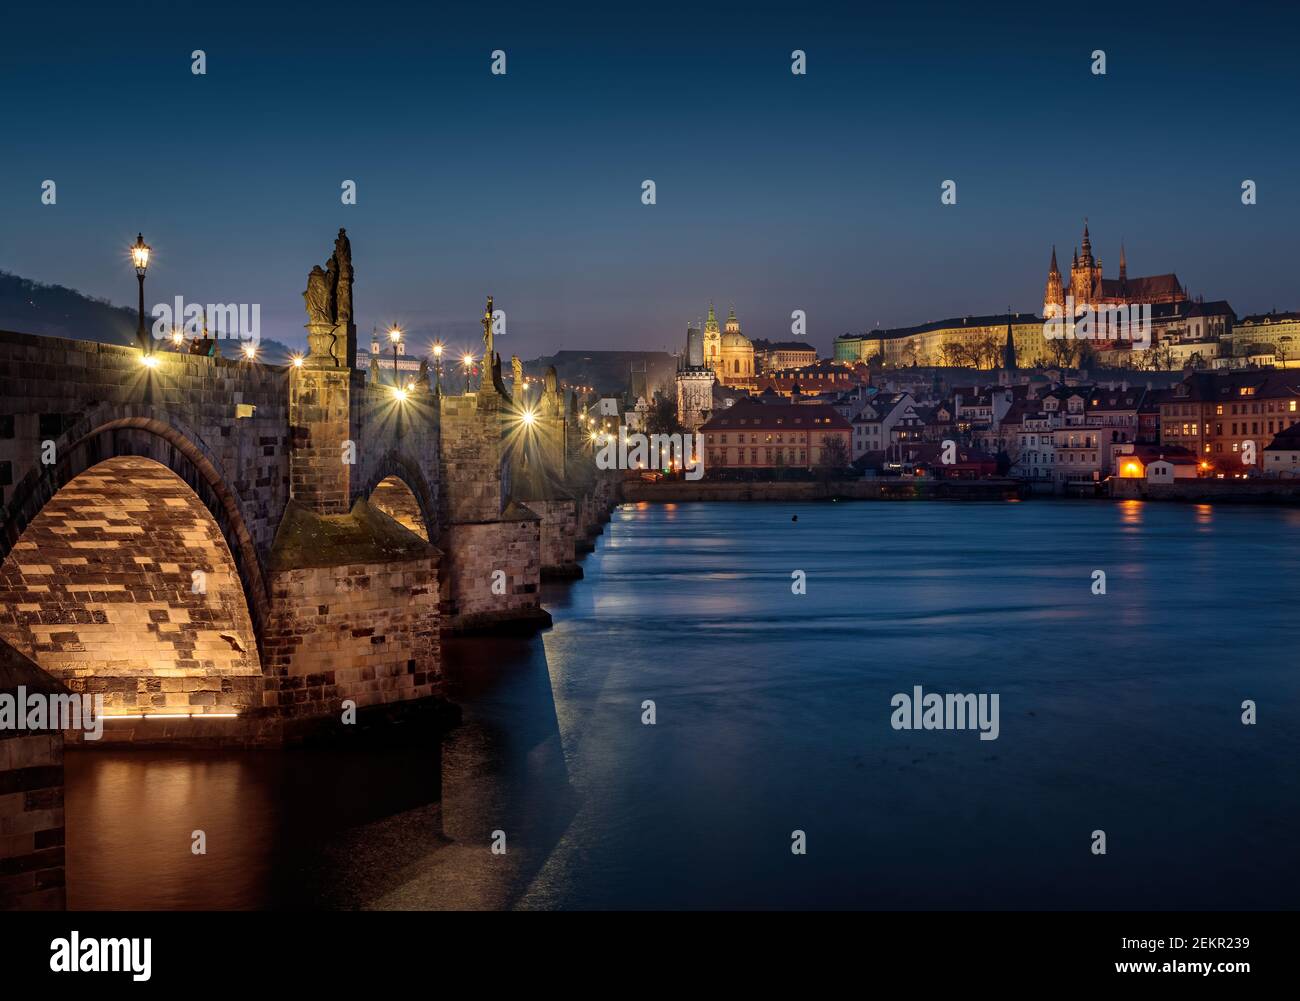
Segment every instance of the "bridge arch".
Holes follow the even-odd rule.
[[[438,538],[437,507],[425,476],[415,462],[395,452],[389,452],[380,460],[372,471],[366,487],[359,495],[368,499],[369,503],[429,542],[436,544]]]
[[[145,458],[171,471],[189,488],[189,496],[205,509],[222,538],[244,598],[253,629],[252,639],[259,662],[264,662],[263,640],[271,621],[271,603],[263,567],[255,542],[246,524],[241,501],[215,458],[195,433],[166,414],[136,407],[131,414],[106,403],[88,414],[56,442],[53,464],[35,466],[15,485],[0,527],[0,561],[7,561],[23,535],[50,502],[76,478],[107,460],[129,457]]]
[[[237,711],[260,707],[264,688],[258,645],[242,583],[232,555],[213,516],[182,478],[152,457],[119,454],[95,464],[68,480],[29,522],[0,565],[5,608],[0,617],[0,636],[74,691],[102,695],[108,713],[197,714]]]

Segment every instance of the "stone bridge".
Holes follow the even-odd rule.
[[[347,310],[313,311],[309,284],[309,355],[284,367],[169,350],[159,342],[151,350],[0,331],[0,641],[73,693],[103,694],[107,721],[102,742],[276,744],[342,721],[352,707],[372,721],[440,700],[440,633],[463,630],[534,629],[550,622],[539,601],[542,576],[580,576],[575,559],[606,522],[617,484],[596,471],[574,400],[566,402],[552,377],[536,404],[516,403],[501,379],[499,358],[492,349],[491,300],[485,318],[484,376],[479,391],[450,397],[424,374],[400,388],[357,368],[348,254],[344,264]]]

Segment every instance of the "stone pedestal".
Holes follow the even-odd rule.
[[[346,514],[349,510],[350,472],[356,459],[355,448],[344,449],[351,437],[350,392],[350,369],[335,366],[330,355],[312,354],[302,366],[290,368],[289,420],[292,436],[290,463],[290,498],[317,514]],[[313,337],[323,336],[318,329]]]

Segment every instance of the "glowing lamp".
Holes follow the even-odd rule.
[[[138,276],[143,278],[148,266],[151,247],[144,243],[142,234],[138,234],[137,241],[130,249],[132,260]]]

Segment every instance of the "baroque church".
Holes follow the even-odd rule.
[[[735,388],[756,389],[755,354],[752,342],[743,335],[733,306],[730,310],[724,327],[720,328],[711,303],[703,329],[703,343],[705,362],[714,372],[718,381],[723,385]]]
[[[1101,259],[1093,257],[1088,227],[1085,220],[1081,252],[1076,248],[1072,261],[1068,283],[1064,283],[1057,264],[1056,251],[1053,246],[1043,308],[1045,316],[1050,314],[1054,306],[1058,316],[1064,311],[1067,296],[1072,296],[1076,308],[1086,306],[1094,308],[1135,304],[1177,303],[1189,298],[1174,273],[1144,277],[1128,278],[1125,252],[1121,245],[1118,278],[1103,278]]]
[[[754,344],[742,333],[733,305],[724,324],[719,324],[711,302],[702,328],[696,325],[688,325],[686,352],[680,357],[676,377],[678,420],[687,431],[695,432],[719,406],[727,406],[736,395],[757,390]]]

